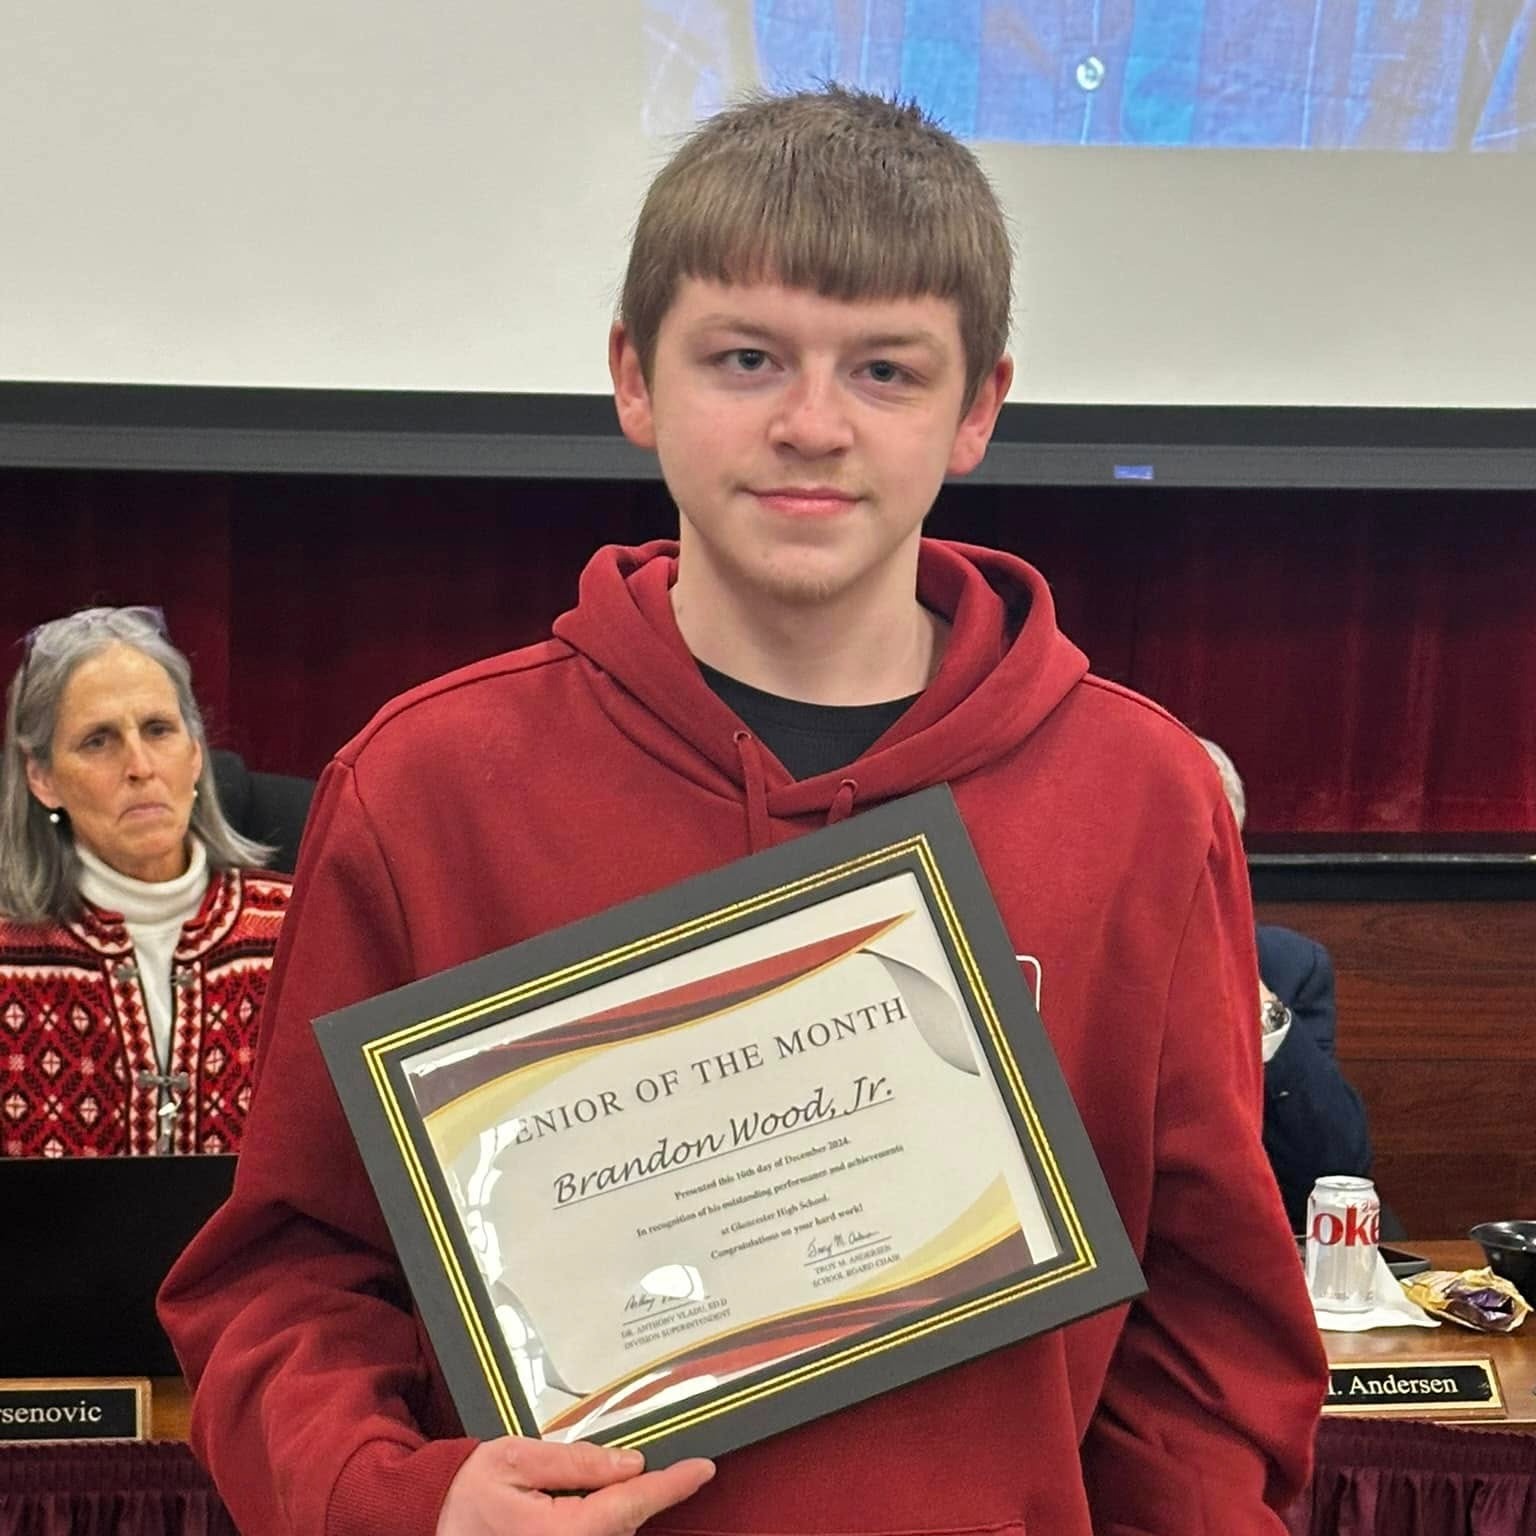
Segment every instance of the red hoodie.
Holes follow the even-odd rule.
[[[1261,1090],[1253,929],[1243,857],[1213,769],[1196,740],[1153,704],[1087,674],[1085,657],[1057,631],[1047,586],[1033,569],[1002,553],[924,541],[918,595],[953,626],[939,674],[884,737],[846,769],[796,783],[702,680],[671,617],[672,546],[600,550],[550,641],[451,673],[390,703],[327,769],[312,815],[264,1018],[257,1091],[232,1199],[186,1252],[162,1292],[162,1317],[196,1389],[191,1435],[245,1536],[430,1536],[448,1483],[468,1452],[309,1026],[313,1017],[671,883],[898,794],[950,783],[1151,1288],[1140,1301],[982,1358],[721,1458],[715,1481],[651,1528],[694,1533],[1010,1532],[1010,1536],[1279,1536],[1276,1514],[1304,1481],[1326,1371],[1294,1248],[1260,1140]]]

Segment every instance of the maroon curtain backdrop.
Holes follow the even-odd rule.
[[[1450,1428],[1425,1423],[1324,1420],[1318,1430],[1316,1470],[1311,1486],[1290,1510],[1287,1523],[1291,1536],[1536,1536],[1536,1435]],[[238,1536],[231,1519],[186,1445],[166,1442],[141,1445],[14,1446],[0,1449],[0,1536]]]
[[[1536,1434],[1465,1429],[1430,1424],[1330,1419],[1318,1426],[1316,1470],[1310,1487],[1289,1513],[1290,1536],[1536,1536]]]
[[[1039,565],[1053,584],[1065,629],[1087,650],[1097,671],[1145,692],[1231,752],[1248,784],[1251,828],[1261,831],[1536,831],[1536,498],[1523,494],[988,488],[950,487],[930,523],[932,532],[1012,549]],[[450,667],[536,638],[573,598],[581,565],[595,546],[671,534],[676,518],[658,484],[504,482],[0,471],[0,646],[7,647],[32,624],[91,602],[159,602],[176,639],[191,656],[215,742],[239,749],[254,768],[310,775],[394,693]]]
[[[184,1443],[10,1446],[0,1449],[0,1536],[239,1536],[209,1479]]]

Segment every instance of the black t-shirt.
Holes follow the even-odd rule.
[[[842,706],[817,704],[784,698],[747,685],[699,661],[698,665],[706,683],[799,781],[851,764],[894,724],[919,695],[867,705]]]

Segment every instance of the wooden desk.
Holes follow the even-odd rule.
[[[1402,1359],[1493,1358],[1506,1404],[1506,1417],[1452,1415],[1425,1409],[1423,1414],[1392,1414],[1395,1419],[1417,1418],[1536,1432],[1536,1318],[1536,1313],[1511,1335],[1484,1335],[1447,1322],[1435,1330],[1408,1327],[1357,1333],[1322,1333],[1329,1361],[1387,1363]],[[191,1393],[180,1378],[155,1378],[152,1383],[152,1438],[159,1440],[187,1440]],[[1405,1242],[1404,1247],[1429,1259],[1436,1268],[1463,1269],[1482,1265],[1481,1249],[1469,1242]]]
[[[186,1382],[178,1376],[151,1379],[151,1440],[187,1441],[189,1437],[191,1394]]]
[[[1382,1418],[1409,1419],[1417,1418],[1465,1426],[1536,1431],[1536,1314],[1509,1335],[1482,1334],[1445,1321],[1438,1330],[1405,1327],[1357,1333],[1322,1333],[1329,1362],[1388,1364],[1398,1361],[1489,1357],[1493,1360],[1506,1406],[1505,1416],[1499,1418],[1485,1412],[1451,1413],[1427,1408],[1421,1413],[1396,1413]],[[1430,1260],[1435,1268],[1458,1270],[1482,1266],[1484,1258],[1478,1245],[1465,1241],[1407,1242],[1401,1246]]]

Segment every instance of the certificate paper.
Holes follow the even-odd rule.
[[[644,1445],[651,1462],[727,1448],[1137,1293],[1141,1281],[947,791],[931,791],[320,1021],[318,1031],[468,1430]],[[989,978],[978,957],[989,950],[1003,969]]]

